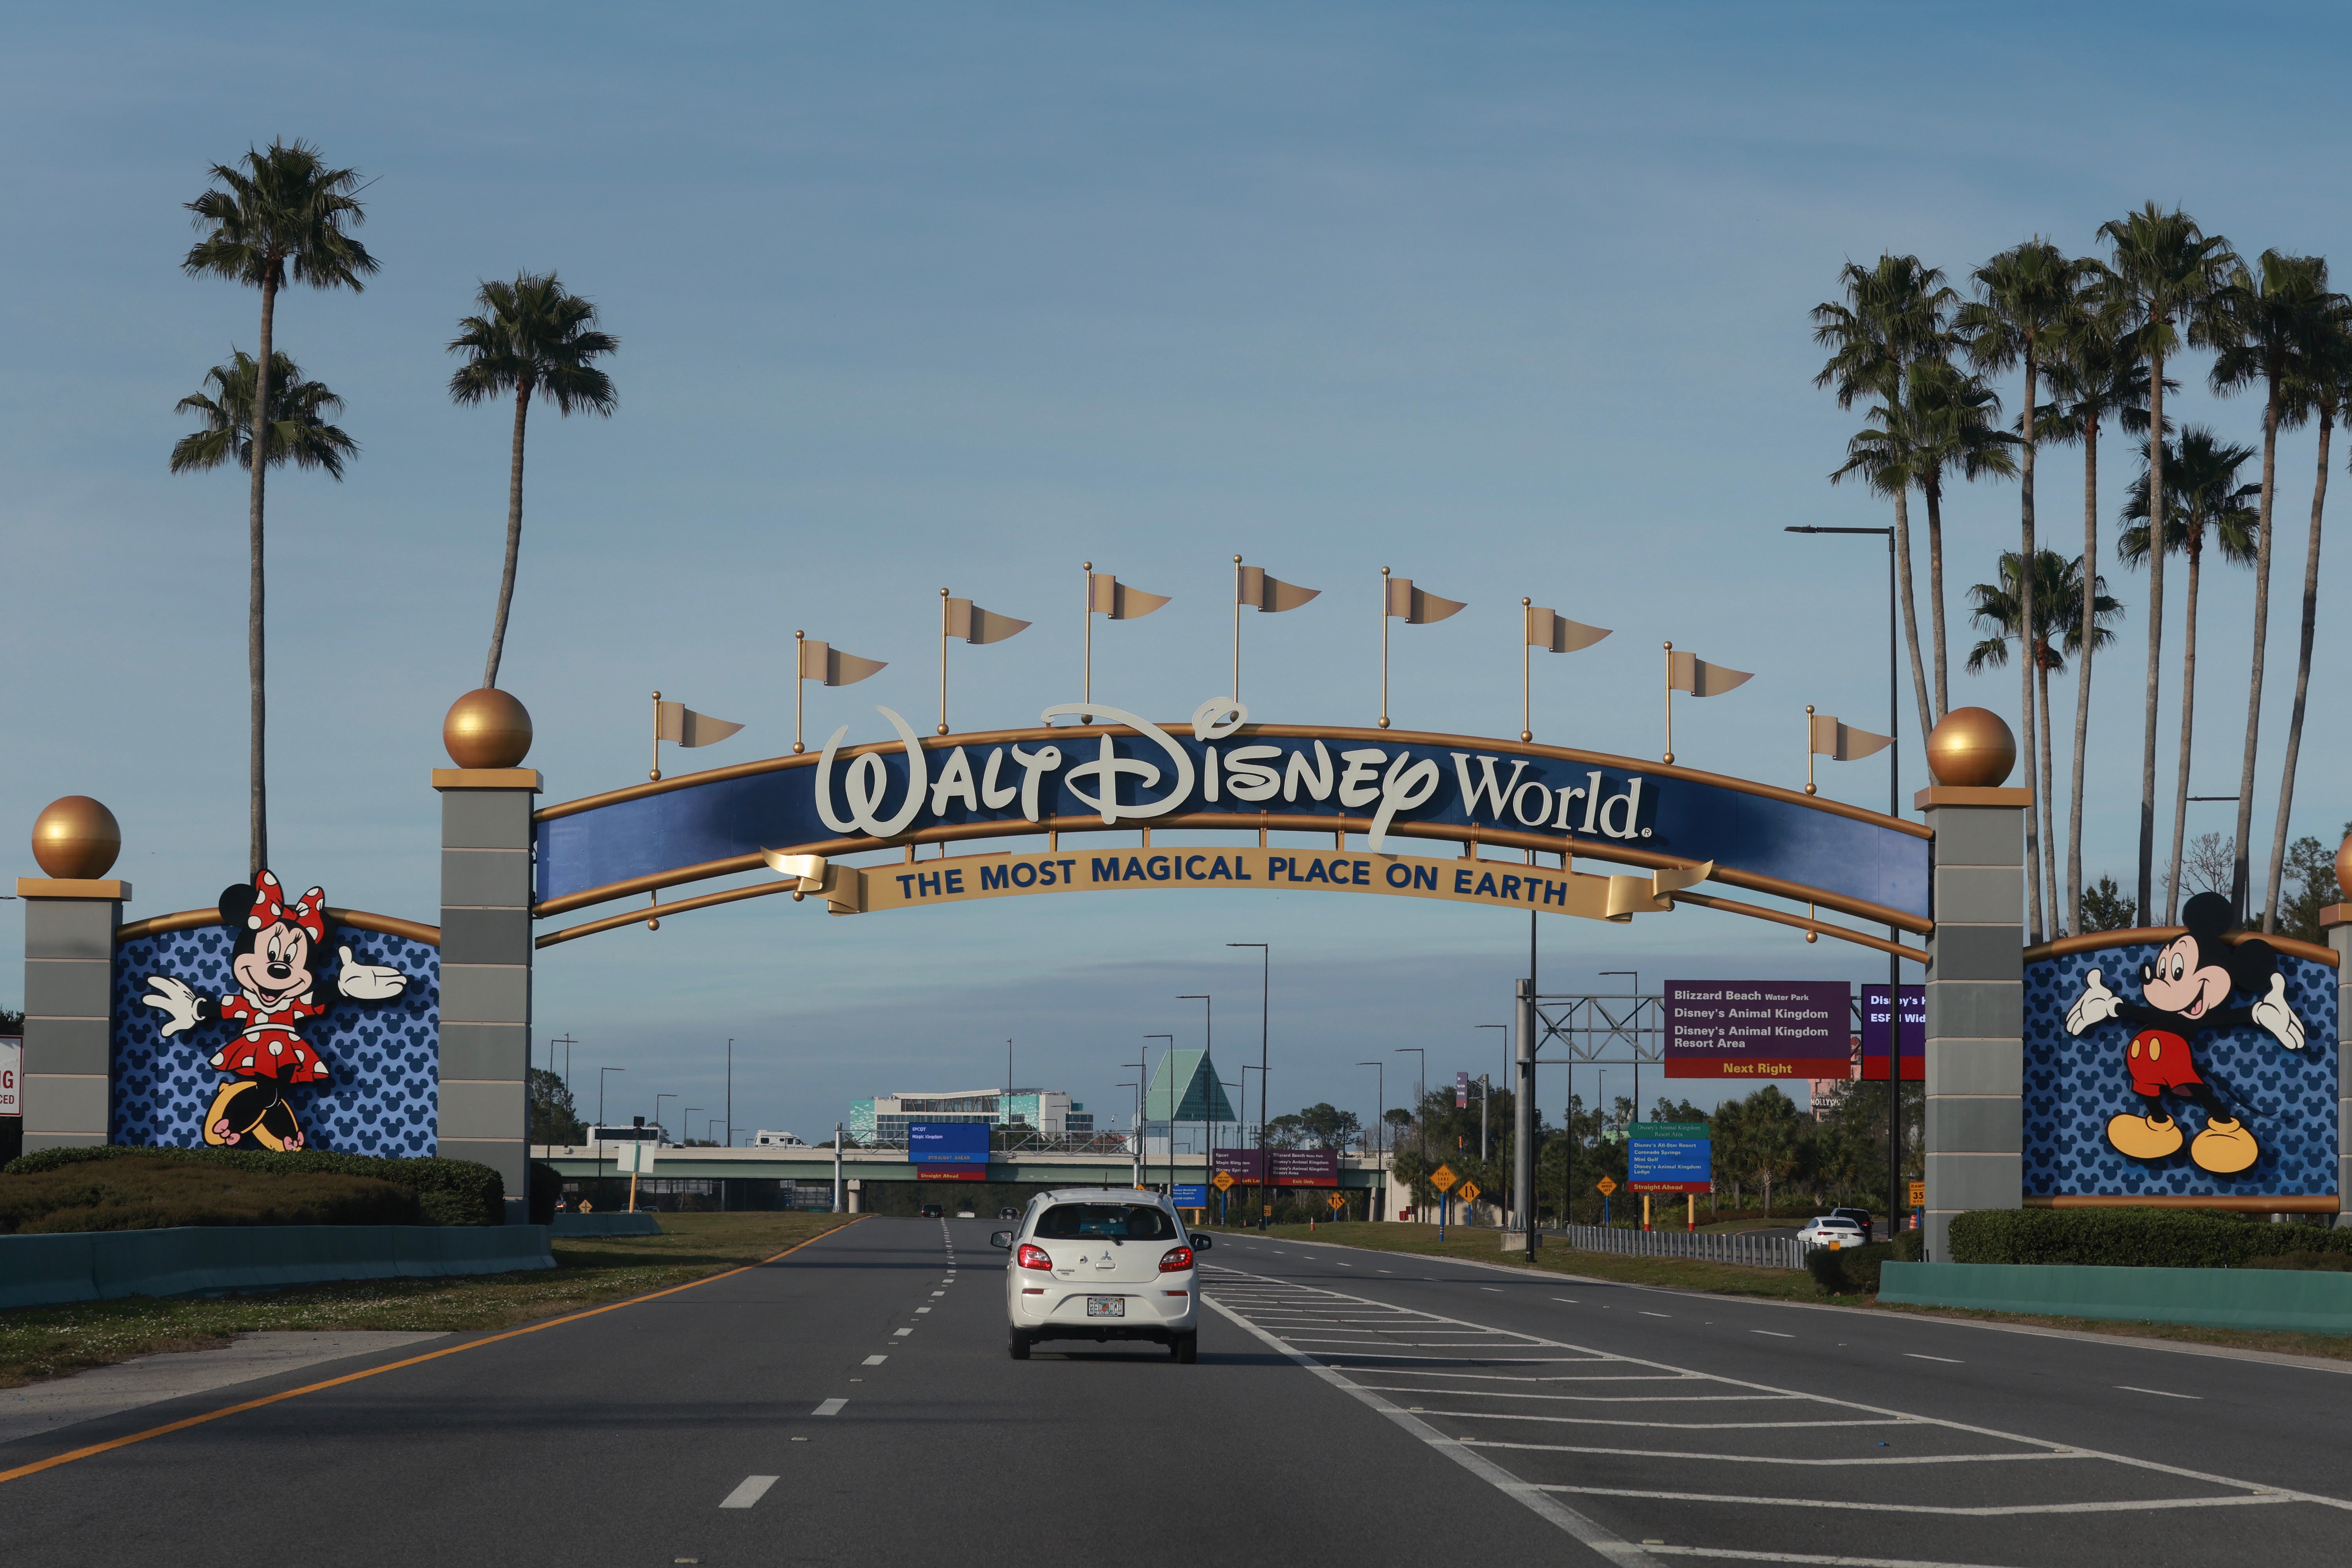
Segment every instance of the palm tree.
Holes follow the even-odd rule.
[[[513,281],[483,281],[477,293],[483,313],[461,319],[459,336],[448,344],[448,352],[468,356],[449,381],[450,396],[466,406],[512,392],[515,400],[507,536],[501,583],[483,686],[496,685],[515,581],[521,526],[527,413],[534,391],[565,416],[581,408],[609,416],[617,404],[616,393],[608,375],[589,362],[617,350],[618,339],[595,328],[597,313],[593,302],[565,290],[553,270],[541,274],[520,273]]]
[[[2249,858],[2261,703],[2264,679],[2278,434],[2283,426],[2300,424],[2308,412],[2306,402],[2290,397],[2285,388],[2307,346],[2334,312],[2338,299],[2326,289],[2326,262],[2320,257],[2292,257],[2266,249],[2259,259],[2259,277],[2238,265],[2221,300],[2229,334],[2210,373],[2211,384],[2219,395],[2242,390],[2259,380],[2265,389],[2258,549],[2250,688],[2236,823],[2231,897],[2237,918],[2244,921],[2250,883]]]
[[[2257,554],[2259,485],[2235,483],[2238,470],[2253,454],[2252,447],[2221,443],[2207,428],[2188,426],[2177,448],[2163,444],[2169,459],[2161,479],[2169,495],[2158,510],[2164,517],[2161,552],[2151,549],[2150,474],[2145,473],[2135,482],[2123,516],[2137,524],[2125,530],[2118,541],[2118,555],[2130,565],[2149,562],[2153,582],[2156,558],[2162,553],[2185,552],[2189,565],[2184,626],[2184,656],[2175,815],[2171,841],[2165,923],[2176,923],[2194,717],[2197,624],[2202,559],[2209,530],[2226,560],[2251,565]]]
[[[2126,308],[2111,276],[2096,260],[2085,260],[2074,303],[2045,366],[2053,400],[2043,411],[2041,437],[2063,443],[2081,442],[2084,455],[2084,561],[2098,560],[2098,439],[2106,419],[2116,417],[2126,434],[2144,434],[2147,423],[2148,370],[2137,339],[2124,330]],[[2082,845],[2088,752],[2087,738],[2094,647],[2084,649],[2076,669],[2073,756],[2067,842],[2067,930],[2084,931]],[[2095,607],[2087,598],[2073,609],[2077,624],[2095,619]]]
[[[1909,400],[1920,486],[1927,504],[1936,693],[1938,717],[1949,711],[1942,553],[1942,505],[1945,474],[1952,471],[1971,481],[1987,477],[2013,477],[2018,470],[2011,451],[2019,438],[1999,428],[2000,398],[1981,379],[1940,358],[1916,362],[1909,376]]]
[[[356,171],[327,168],[310,143],[274,141],[267,151],[248,150],[241,168],[215,163],[207,174],[215,186],[186,205],[202,237],[182,261],[187,274],[220,276],[260,289],[261,310],[253,416],[257,422],[277,406],[268,385],[275,362],[274,313],[278,292],[289,281],[359,291],[379,264],[348,231],[364,222]],[[257,430],[245,447],[250,471],[248,533],[249,858],[256,873],[267,866],[267,804],[265,773],[264,514],[266,461],[252,460],[257,447],[266,458],[269,445]]]
[[[1948,317],[1958,299],[1940,269],[1926,268],[1915,256],[1883,255],[1872,268],[1849,261],[1840,274],[1846,301],[1818,304],[1811,313],[1815,342],[1832,351],[1815,380],[1816,386],[1834,386],[1840,409],[1851,408],[1858,398],[1875,398],[1876,434],[1867,428],[1850,444],[1848,463],[1831,479],[1856,473],[1894,501],[1900,599],[1923,740],[1941,710],[1931,711],[1916,622],[1907,500],[1913,479],[1901,439],[1907,370],[1917,360],[1944,358],[1953,344]],[[1937,651],[1939,666],[1942,653],[1939,602]],[[1939,579],[1941,563],[1931,560]]]
[[[2051,833],[2053,752],[2053,742],[2049,698],[2049,678],[2064,672],[2064,656],[2085,652],[2084,625],[2090,626],[2089,646],[2105,647],[2115,637],[2108,625],[2120,612],[2121,605],[2106,594],[2105,578],[2095,577],[2084,585],[2082,558],[2068,561],[2055,552],[2043,551],[2033,570],[2033,591],[2042,601],[2029,634],[2021,609],[2022,592],[2018,555],[2003,552],[1998,562],[1999,583],[1976,584],[1969,592],[1975,623],[1994,634],[1974,647],[1966,666],[1970,673],[2007,665],[2009,642],[2015,640],[2035,650],[2027,670],[2033,676],[2037,702],[2028,714],[2029,771],[2039,764],[2043,834]],[[2044,861],[2053,935],[2063,934],[2053,857]],[[2083,617],[2086,601],[2092,613],[2089,622]],[[2033,742],[2038,733],[2038,758]]]
[[[321,469],[340,482],[345,458],[358,454],[357,441],[326,418],[341,411],[344,404],[324,384],[304,379],[300,369],[283,352],[273,353],[268,384],[271,407],[261,424],[266,433],[265,464],[275,468],[290,460],[299,468]],[[253,357],[238,351],[227,363],[211,368],[203,380],[211,392],[199,392],[180,400],[174,412],[201,416],[204,427],[175,441],[170,456],[170,472],[206,471],[231,463],[250,468],[254,429],[254,401],[258,366]]]
[[[2235,258],[2224,237],[2205,235],[2193,219],[2177,208],[2168,214],[2151,200],[2141,210],[2102,225],[2099,232],[2112,246],[2111,269],[2126,307],[2126,324],[2138,335],[2151,372],[2147,460],[2159,532],[2168,491],[2162,478],[2164,360],[2181,346],[2183,332],[2191,345],[2206,341],[2215,301]],[[2164,550],[2149,553],[2148,653],[2144,698],[2144,731],[2137,894],[2138,920],[2146,926],[2152,918],[2157,729],[2160,676]]]
[[[1998,373],[2022,366],[2023,387],[2019,425],[2021,447],[2021,563],[2030,577],[2042,558],[2037,549],[2034,482],[2038,428],[2038,378],[2043,357],[2056,344],[2080,289],[2081,264],[2038,237],[1995,256],[1973,273],[1978,300],[1961,308],[1954,321],[1973,362],[1981,369]],[[2046,809],[2038,832],[2030,799],[2025,848],[2030,930],[2043,929],[2042,862],[2048,836]],[[2040,647],[2036,627],[2041,595],[2029,580],[2018,598],[2024,618],[2021,635],[2025,644]],[[2021,661],[2021,707],[2032,737],[2037,662]],[[2033,769],[2028,766],[2028,787],[2033,789]],[[2049,911],[2055,923],[2054,896]]]
[[[2315,413],[2318,420],[2317,465],[2308,531],[2296,680],[2269,861],[2263,925],[2265,934],[2276,931],[2291,809],[2308,690],[2315,628],[2323,511],[2327,482],[2332,429],[2347,386],[2352,386],[2352,302],[2337,295],[2308,340],[2289,386],[2291,397]]]

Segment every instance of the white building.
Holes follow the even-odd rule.
[[[998,1089],[929,1093],[899,1092],[853,1101],[845,1133],[862,1142],[903,1142],[909,1123],[973,1123],[1029,1129],[1048,1136],[1090,1136],[1095,1129],[1095,1117],[1066,1092],[1032,1088],[1007,1091]]]

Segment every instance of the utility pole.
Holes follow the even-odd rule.
[[[844,1212],[843,1155],[843,1145],[845,1138],[845,1125],[837,1121],[835,1138],[834,1142],[834,1177],[831,1212],[836,1215]]]
[[[565,1089],[569,1091],[572,1087],[572,1048],[577,1042],[568,1035],[550,1039],[551,1050],[555,1046],[560,1045],[565,1047],[564,1065],[562,1076]]]
[[[731,1049],[734,1037],[729,1037],[727,1044],[726,1074],[726,1100],[724,1110],[727,1136],[725,1147],[732,1148],[733,1128],[731,1119]]]
[[[1262,952],[1262,1008],[1260,1112],[1258,1152],[1261,1182],[1260,1194],[1259,1228],[1265,1229],[1268,1220],[1271,1154],[1265,1144],[1265,1126],[1269,1082],[1267,1045],[1270,1024],[1270,945],[1266,943],[1228,942],[1228,948],[1257,948]]]

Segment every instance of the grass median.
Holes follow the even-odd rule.
[[[847,1223],[854,1216],[779,1212],[664,1215],[662,1236],[561,1237],[552,1244],[555,1269],[444,1279],[353,1281],[230,1297],[163,1300],[143,1298],[0,1310],[0,1389],[160,1352],[218,1348],[246,1331],[338,1330],[470,1331],[499,1329],[667,1288],[759,1261]]]
[[[1548,1236],[1535,1266],[1543,1272],[1653,1288],[1859,1308],[1913,1315],[2055,1329],[2108,1336],[2352,1361],[2352,1337],[2129,1321],[2032,1316],[1970,1310],[1883,1305],[1871,1295],[1825,1295],[1805,1271],[1746,1268],[1681,1258],[1629,1257],[1572,1248]],[[1449,1226],[1442,1241],[1436,1226],[1384,1222],[1276,1226],[1263,1234],[1269,1239],[1323,1242],[1370,1250],[1526,1267],[1524,1255],[1500,1253],[1498,1234],[1491,1229]],[[1241,1227],[1207,1227],[1220,1235],[1257,1235]]]

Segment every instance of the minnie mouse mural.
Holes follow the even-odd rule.
[[[313,998],[318,980],[317,951],[326,939],[324,892],[315,886],[289,903],[275,874],[264,869],[253,883],[232,886],[221,894],[221,922],[236,933],[230,973],[237,991],[219,997],[213,1018],[242,1026],[207,1059],[226,1075],[205,1119],[202,1134],[206,1144],[236,1147],[248,1139],[273,1151],[301,1150],[309,1141],[284,1091],[291,1085],[328,1082],[331,1071],[299,1029],[303,1021],[327,1013],[329,1003]],[[167,1015],[160,1033],[167,1038],[204,1024],[214,1003],[182,979],[152,974],[144,1004]],[[334,985],[341,996],[353,1001],[382,1001],[400,996],[409,981],[397,968],[357,963],[344,945]]]

